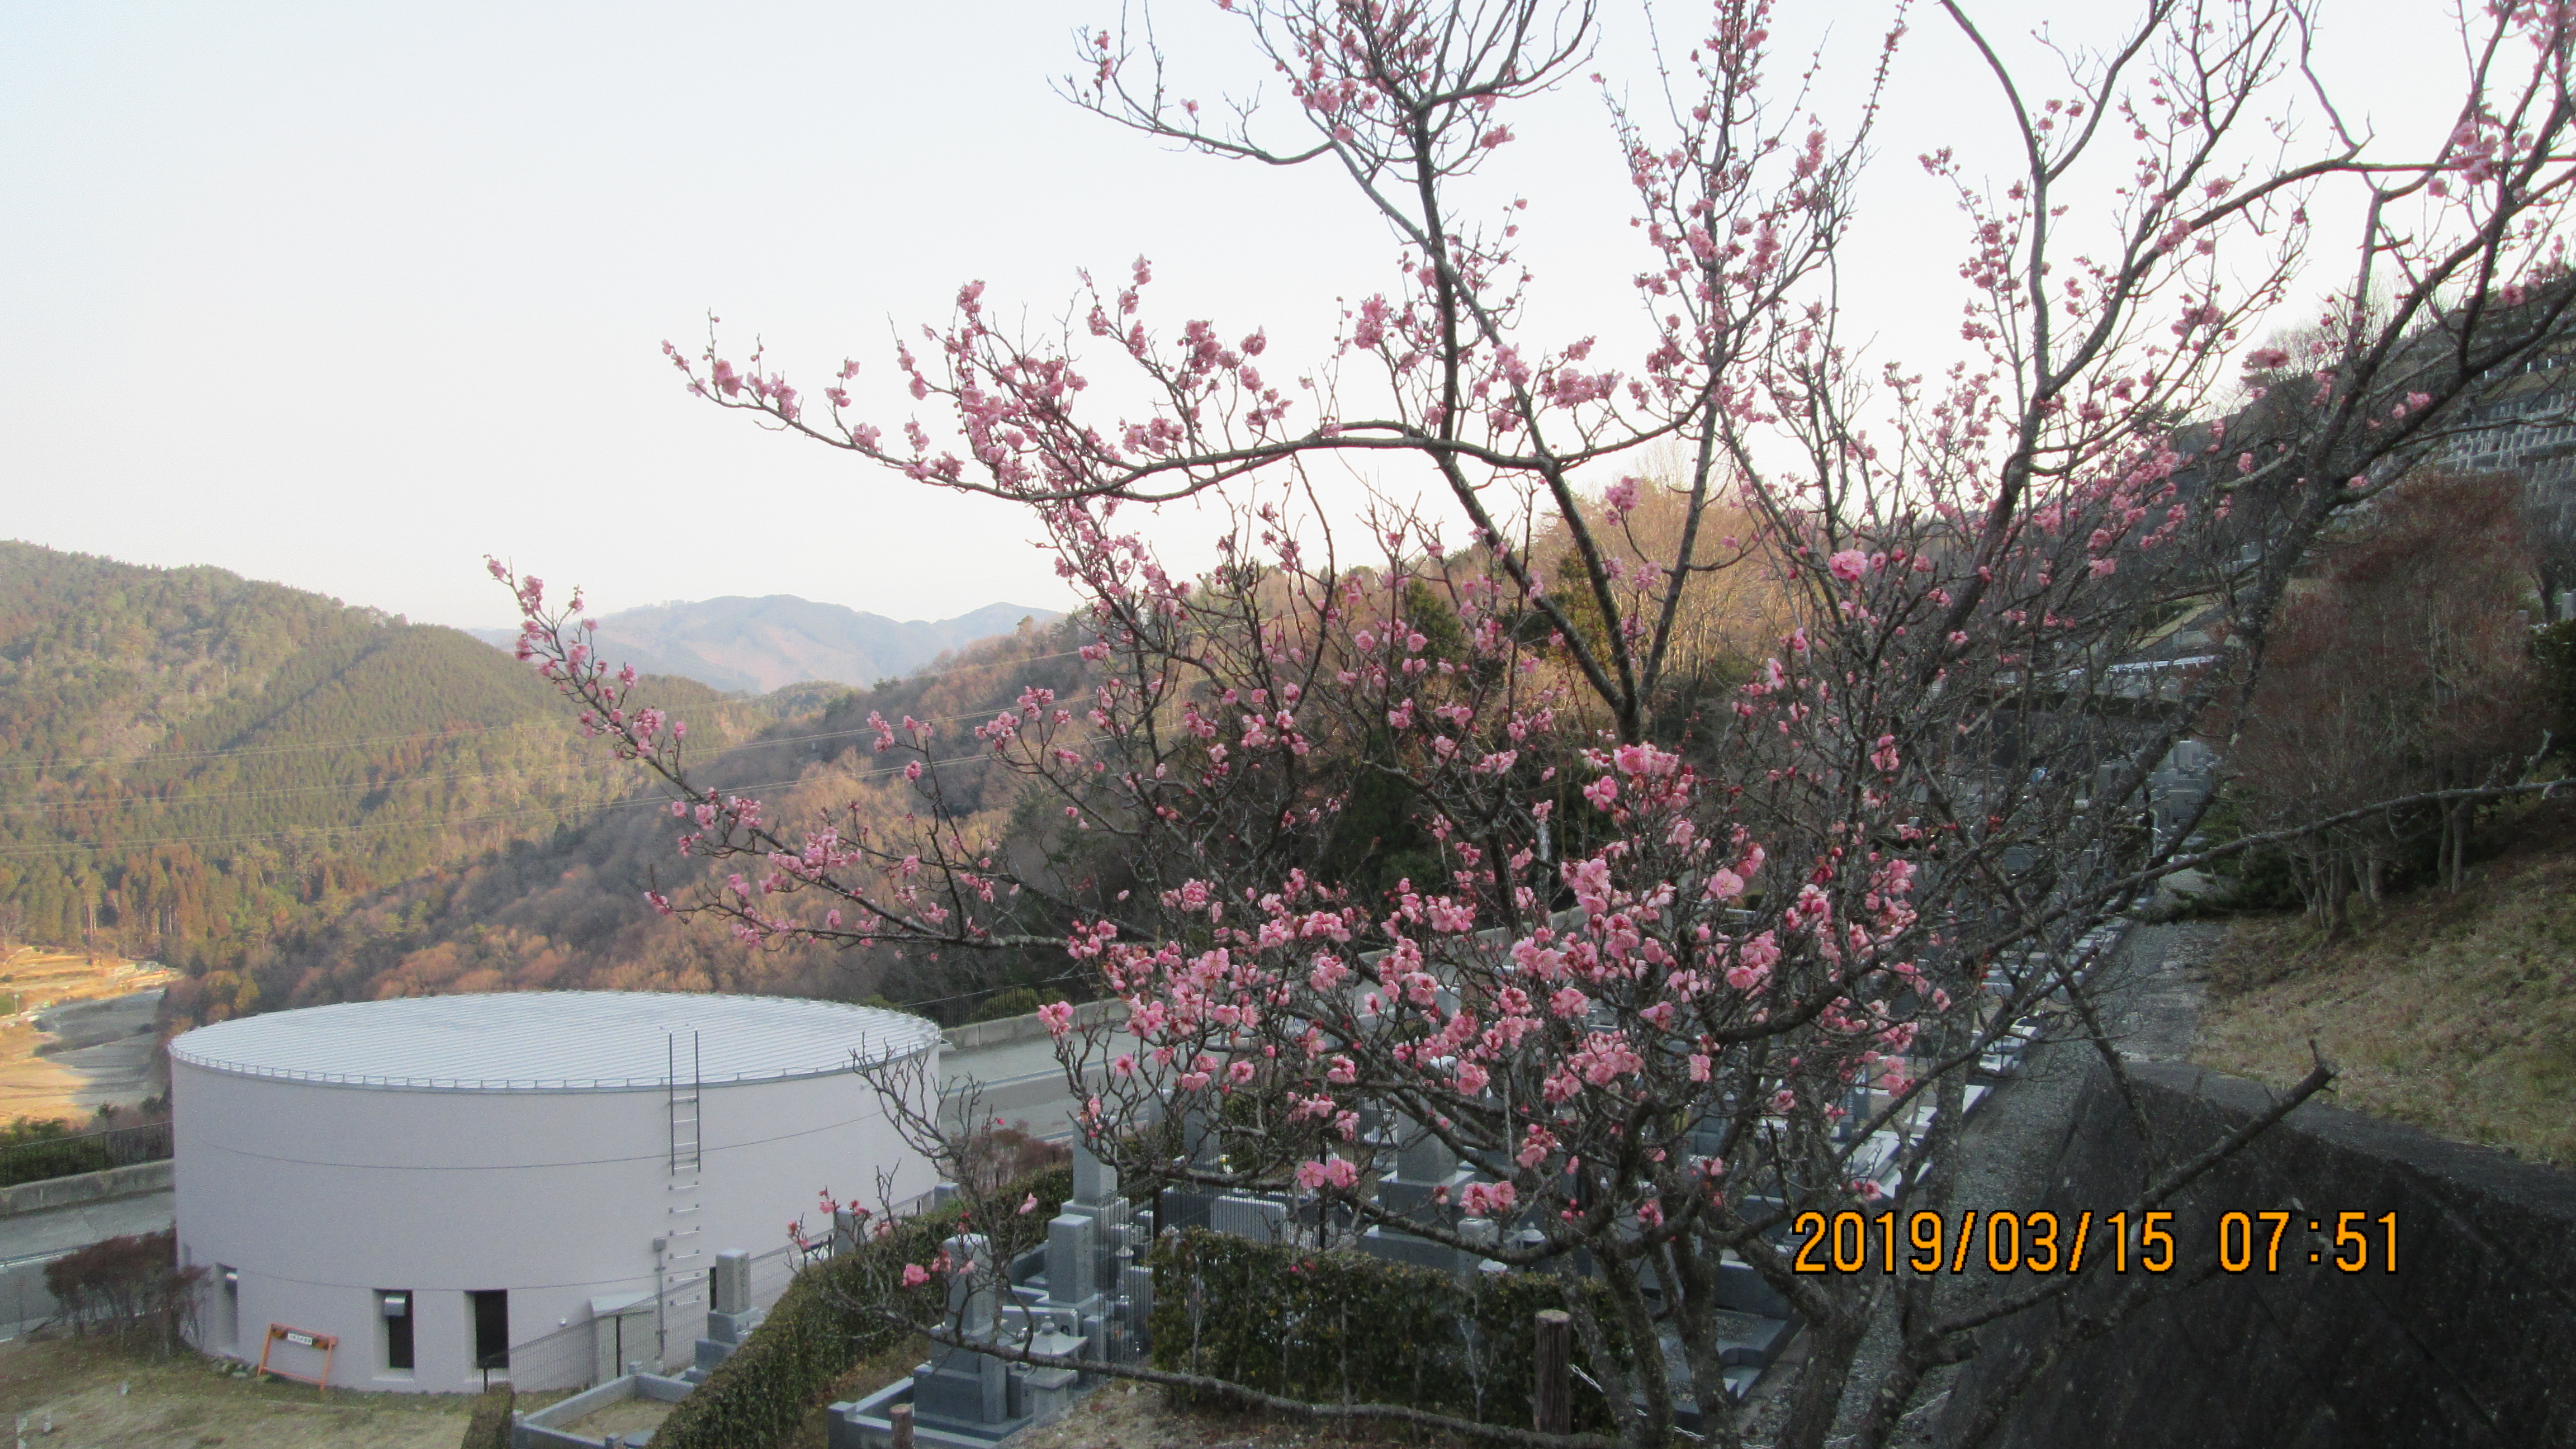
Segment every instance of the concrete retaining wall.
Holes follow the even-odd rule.
[[[686,1380],[650,1374],[629,1374],[596,1386],[537,1411],[514,1413],[510,1449],[601,1449],[603,1439],[573,1433],[564,1427],[606,1407],[638,1397],[673,1403],[685,1398],[696,1385]],[[649,1442],[650,1433],[640,1436],[626,1436],[627,1443],[639,1445]]]
[[[2354,1449],[2397,1446],[2576,1444],[2576,1175],[2310,1102],[2175,1203],[2176,1274],[2206,1277],[2071,1352],[2042,1374],[1990,1443],[2008,1449],[2161,1449],[2165,1446]],[[2127,1113],[2097,1067],[2054,1162],[2046,1206],[2064,1215],[2115,1210],[2143,1185],[2143,1151]],[[2153,1129],[2188,1155],[2265,1109],[2272,1096],[2259,1085],[2163,1062],[2132,1067]],[[2045,1309],[1994,1329],[1947,1410],[1939,1441],[1958,1447],[1965,1414],[2051,1333],[2059,1313]],[[2276,1274],[2262,1271],[2270,1229],[2259,1224],[2250,1272],[2217,1271],[2221,1214],[2290,1210]],[[2372,1255],[2365,1271],[2347,1274],[2332,1266],[2338,1213],[2362,1213]],[[2398,1271],[2385,1272],[2383,1213],[2399,1217]],[[2077,1312],[2119,1285],[2114,1279],[2076,1296]]]
[[[0,1217],[169,1189],[172,1185],[172,1162],[166,1159],[96,1172],[71,1175],[0,1188]]]
[[[1041,1017],[1034,1013],[944,1028],[942,1034],[947,1049],[952,1051],[989,1046],[1046,1034],[1046,1028]],[[1074,1021],[1078,1025],[1090,1025],[1105,1018],[1124,1021],[1127,1006],[1123,1001],[1112,999],[1082,1004],[1075,1009]]]

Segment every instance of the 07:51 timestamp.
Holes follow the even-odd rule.
[[[2305,1254],[2310,1264],[2329,1264],[2346,1273],[2362,1272],[2372,1265],[2375,1249],[2382,1249],[2378,1264],[2387,1272],[2395,1273],[2398,1261],[2398,1214],[2392,1210],[2373,1218],[2364,1212],[2351,1211],[2335,1214],[2331,1252],[2321,1246]],[[2264,1273],[2278,1273],[2285,1231],[2294,1219],[2293,1213],[2275,1210],[2251,1213],[2232,1211],[2222,1214],[2218,1227],[2218,1258],[2221,1271],[2233,1273],[2252,1271],[2259,1255]],[[2307,1218],[2308,1232],[2321,1235],[2326,1231],[2323,1218]]]

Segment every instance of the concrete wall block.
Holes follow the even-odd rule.
[[[168,1190],[173,1184],[173,1162],[167,1159],[100,1171],[46,1179],[0,1189],[0,1217]]]
[[[2576,1175],[2311,1101],[2173,1200],[2172,1234],[2190,1269],[2215,1262],[2221,1213],[2291,1210],[2278,1272],[2229,1273],[2147,1309],[2061,1359],[2016,1407],[1992,1443],[2010,1449],[2081,1443],[2091,1449],[2136,1449],[2175,1444],[2340,1446],[2576,1443],[2576,1213]],[[2096,1065],[2049,1172],[2045,1208],[2062,1217],[2116,1211],[2136,1193],[2149,1166],[2120,1095]],[[2270,1106],[2268,1089],[2176,1062],[2131,1065],[2142,1108],[2163,1139],[2212,1142]],[[1938,1441],[1951,1442],[1960,1416],[2043,1344],[2047,1314],[2007,1322],[1956,1387]],[[2357,1274],[2331,1264],[2337,1212],[2361,1212],[2373,1260]],[[2401,1271],[2384,1271],[2382,1213],[2399,1214]],[[2121,1289],[2124,1280],[2109,1274],[2094,1292]]]

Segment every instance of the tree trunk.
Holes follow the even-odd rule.
[[[1862,1343],[1867,1324],[1866,1317],[1837,1313],[1832,1317],[1810,1325],[1809,1360],[1799,1378],[1796,1396],[1777,1443],[1780,1449],[1821,1449],[1834,1425],[1853,1362]]]
[[[1536,1314],[1533,1376],[1534,1380],[1533,1428],[1541,1433],[1571,1433],[1571,1383],[1570,1368],[1571,1326],[1569,1316],[1562,1310],[1542,1310]]]
[[[2328,939],[2340,939],[2349,932],[2348,902],[2350,869],[2344,855],[2340,850],[2328,854],[2320,869],[2322,917]]]

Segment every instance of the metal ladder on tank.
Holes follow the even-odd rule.
[[[690,1071],[684,1079],[679,1071],[678,1032],[667,1032],[668,1203],[664,1235],[656,1239],[657,1371],[668,1365],[670,1309],[701,1302],[703,1296],[686,1291],[705,1281],[704,1250],[699,1241],[702,1204],[699,1197],[703,1141],[703,1089],[699,1032],[691,1030]]]
[[[691,1069],[684,1086],[677,1069],[677,1032],[667,1033],[668,1059],[669,1172],[675,1180],[685,1175],[694,1178],[700,1169],[702,1143],[701,1126],[702,1091],[699,1034],[692,1030]]]

